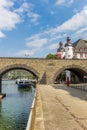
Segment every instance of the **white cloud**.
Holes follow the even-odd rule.
[[[74,1],[75,0],[57,0],[55,4],[57,6],[58,6],[62,5],[67,6],[71,5]]]
[[[28,18],[29,17],[31,22],[37,24],[37,21],[40,16],[39,14],[31,12],[29,12],[28,14]]]
[[[10,0],[6,1],[8,0],[0,0],[0,28],[1,34],[0,32],[1,37],[2,37],[6,36],[1,32],[4,30],[13,30],[11,29],[15,28],[16,24],[21,22],[21,19],[19,15],[13,11],[12,11],[14,3]]]
[[[41,34],[36,34],[30,37],[26,38],[26,41],[28,41],[32,40],[37,39],[39,38]]]
[[[37,36],[38,37],[34,36],[31,38],[30,36],[30,41],[28,38],[26,45],[29,47],[41,48],[43,45],[47,44],[48,40],[47,38],[41,38]]]
[[[26,12],[26,14],[28,17],[31,23],[35,24],[35,26],[38,22],[38,18],[41,16],[33,11],[34,5],[33,4],[24,2],[20,7],[21,8],[19,8],[14,11],[21,15],[22,14],[23,16],[23,12]]]
[[[58,45],[58,43],[55,43],[51,45],[48,47],[51,51],[52,50],[57,49]]]
[[[4,38],[5,36],[1,31],[0,34],[0,38]]]
[[[71,36],[71,34],[73,39],[77,39],[81,37],[82,38],[83,37],[84,38],[85,37],[86,39],[87,34],[86,36],[87,21],[87,5],[85,5],[82,10],[78,12],[69,19],[59,26],[58,26],[55,28],[50,29],[46,31],[45,32],[46,35],[50,35],[51,37],[56,38],[56,36],[60,36],[59,35],[63,36],[65,34],[67,36]],[[58,39],[62,39],[65,37],[62,37]],[[85,32],[83,35],[83,30]]]
[[[69,5],[70,5],[74,3],[74,0],[69,0],[68,6]]]
[[[9,10],[13,7],[14,3],[12,2],[11,1],[11,0],[6,1],[8,0],[0,0],[0,30],[10,30],[15,27],[16,24],[20,22],[21,22],[21,20],[20,16],[13,11]]]
[[[65,34],[60,34],[62,33],[58,34],[59,35],[56,34],[52,37],[51,37],[50,41],[54,41],[59,39],[63,39],[63,38],[67,37],[67,34],[63,33]]]
[[[81,34],[85,32],[86,31],[87,33],[87,27],[83,28],[82,28],[75,33],[77,34]]]
[[[37,21],[39,17],[40,16],[32,11],[33,7],[33,4],[27,3],[23,1],[21,6],[18,8],[14,8],[15,2],[15,0],[14,1],[10,0],[0,0],[0,31],[3,35],[2,34],[0,38],[5,36],[4,35],[2,32],[3,30],[3,32],[7,30],[11,30],[15,28],[17,24],[23,22],[24,11],[25,13],[26,11],[26,13],[30,19],[31,22],[35,24],[37,24]]]
[[[56,3],[56,5],[60,5],[66,2],[64,1],[66,0],[57,0]]]
[[[48,39],[46,38],[41,37],[40,38],[41,34],[37,34],[35,35],[30,37],[26,39],[26,47],[28,47],[28,50],[22,50],[15,55],[19,56],[23,56],[27,55],[25,56],[29,55],[31,57],[34,55],[35,58],[35,54],[41,51],[42,49],[43,51],[44,45],[47,45],[48,41]]]
[[[82,27],[87,26],[87,21],[86,23],[87,19],[87,5],[83,8],[84,9],[73,16],[72,17],[72,18],[68,20],[64,23],[56,28],[52,29],[54,30],[49,30],[49,32],[47,33],[52,32],[54,34],[58,33],[59,32],[72,31],[74,31]]]
[[[3,8],[8,8],[14,5],[14,3],[10,0],[6,1],[8,0],[0,0],[0,8],[5,7]]]
[[[23,14],[21,13],[26,12],[27,16],[28,16],[31,23],[35,24],[39,23],[37,22],[39,17],[41,16],[33,11],[34,5],[33,4],[24,2],[20,7],[21,8],[19,8],[14,11],[20,14]]]
[[[20,16],[15,13],[10,11],[3,8],[1,9],[0,7],[0,30],[10,30],[14,28],[15,28],[15,26],[16,24],[21,22],[21,20]]]
[[[24,12],[29,10],[27,9],[31,9],[33,5],[31,4],[27,4],[29,3],[24,2],[19,8],[14,11],[18,13],[23,13]]]

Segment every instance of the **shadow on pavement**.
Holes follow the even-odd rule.
[[[64,86],[62,85],[60,86],[56,84],[55,84],[52,86],[56,89],[60,89],[66,91],[71,95],[74,97],[77,97],[81,99],[82,100],[86,100],[87,102],[87,91],[82,91],[82,90],[70,87],[67,87],[65,84]]]

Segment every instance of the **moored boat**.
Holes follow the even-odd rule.
[[[22,88],[31,87],[31,80],[27,79],[18,79],[16,82],[19,88]]]

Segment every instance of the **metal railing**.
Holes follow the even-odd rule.
[[[85,91],[87,91],[87,83],[81,83],[79,84],[70,84],[70,88],[71,87]]]
[[[33,101],[30,112],[27,124],[26,129],[27,130],[33,130],[34,129],[34,125],[35,115],[36,104],[36,100],[37,96],[36,97],[37,93],[36,91],[34,97]]]

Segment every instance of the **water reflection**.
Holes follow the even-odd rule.
[[[18,87],[18,91],[21,93],[23,93],[29,91],[31,92],[33,88],[33,86],[32,86],[28,88],[22,88]]]
[[[6,98],[4,98],[4,99],[0,101],[0,130],[24,130],[26,127],[29,114],[30,109],[33,99],[35,91],[35,88],[31,87],[31,90],[30,88],[28,89],[19,89],[15,83],[14,84],[14,81],[12,85],[12,81],[7,81],[7,85],[5,81],[3,84],[3,85],[2,89],[5,94],[6,92]]]

